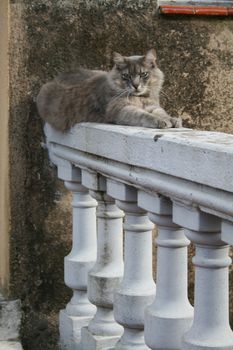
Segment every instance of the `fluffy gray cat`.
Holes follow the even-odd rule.
[[[160,128],[181,127],[182,123],[180,118],[173,118],[167,114],[165,110],[159,105],[159,95],[163,82],[163,74],[156,64],[156,55],[155,50],[149,50],[145,56],[134,56],[126,57],[116,53],[114,55],[114,66],[110,72],[92,70],[80,69],[75,73],[71,73],[61,74],[52,81],[42,86],[37,98],[37,105],[40,116],[58,130],[65,131],[77,123],[82,122],[91,122],[108,123],[155,128]]]

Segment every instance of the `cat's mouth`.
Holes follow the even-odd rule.
[[[132,95],[135,96],[141,97],[142,96],[147,96],[148,94],[148,90],[147,89],[143,89],[141,90],[136,90],[132,91]]]

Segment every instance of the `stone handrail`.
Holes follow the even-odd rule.
[[[46,124],[45,131],[50,158],[58,169],[58,176],[73,194],[73,244],[71,252],[65,259],[65,282],[74,292],[72,299],[60,313],[60,336],[62,349],[90,350],[109,349],[127,350],[162,349],[202,350],[207,349],[233,349],[233,334],[229,324],[229,301],[228,270],[231,260],[228,255],[229,245],[233,245],[233,136],[221,133],[178,129],[162,130],[89,123],[81,123],[63,135]],[[195,244],[196,251],[193,261],[195,268],[195,301],[194,308],[190,305],[187,294],[187,247],[191,241]],[[156,288],[152,276],[152,233],[153,224],[157,226],[158,234],[156,241],[157,245]],[[124,264],[122,249],[123,245],[122,232],[124,228]]]

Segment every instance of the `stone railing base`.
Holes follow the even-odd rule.
[[[59,319],[59,323],[60,341],[59,348],[62,350],[80,350],[82,349],[80,344],[81,340],[81,331],[82,327],[84,327],[88,325],[92,318],[90,317],[85,317],[69,316],[66,311],[65,309],[60,311]]]
[[[119,340],[119,336],[108,336],[110,337],[102,336],[97,336],[92,334],[88,329],[88,327],[84,327],[81,331],[82,342],[81,345],[81,349],[95,350],[110,349],[114,349],[116,344]]]

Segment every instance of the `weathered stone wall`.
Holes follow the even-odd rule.
[[[86,67],[108,69],[111,65],[111,51],[118,51],[124,54],[144,53],[149,48],[156,47],[158,54],[158,62],[166,77],[162,98],[163,106],[174,115],[181,115],[187,126],[209,130],[233,131],[232,109],[233,105],[233,47],[233,21],[229,18],[160,17],[156,12],[156,1],[142,0],[115,1],[77,0],[19,0],[11,2],[11,44],[10,55],[11,59],[10,120],[10,148],[11,162],[10,166],[11,194],[11,297],[22,299],[24,315],[22,334],[24,350],[57,349],[56,318],[58,310],[64,306],[71,294],[63,283],[63,257],[69,252],[70,238],[70,221],[69,196],[60,182],[56,180],[55,170],[50,167],[46,152],[42,147],[44,141],[42,123],[36,113],[34,100],[40,86],[59,72],[69,70],[81,65]]]

